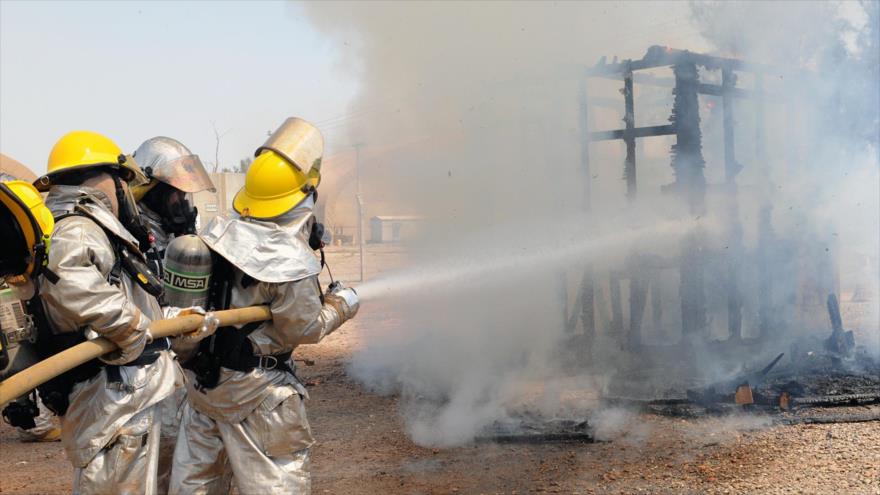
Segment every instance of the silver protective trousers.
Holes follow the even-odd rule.
[[[186,398],[186,390],[184,386],[179,386],[172,394],[161,401],[158,405],[158,415],[161,419],[161,429],[159,449],[158,471],[157,476],[159,493],[168,493],[173,455],[180,424],[180,417]]]
[[[169,494],[174,452],[180,427],[181,417],[186,404],[186,387],[180,386],[173,394],[158,404],[161,418],[161,425],[160,446],[158,466],[158,494]],[[232,474],[227,465],[224,469],[222,477],[217,486],[215,493],[226,494],[231,492]]]
[[[114,441],[102,450],[83,468],[75,468],[73,486],[73,494],[116,495],[135,495],[140,494],[151,495],[156,493],[156,473],[158,461],[160,428],[161,424],[158,411],[158,406],[154,405],[136,414],[120,428]]]
[[[272,410],[259,406],[240,423],[228,423],[215,420],[194,410],[189,404],[185,406],[174,456],[170,493],[176,495],[225,493],[224,474],[226,466],[231,467],[237,489],[242,495],[273,494],[310,494],[309,448],[294,450],[305,434],[310,438],[303,400],[299,394],[293,394]]]

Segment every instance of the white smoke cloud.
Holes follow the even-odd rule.
[[[860,252],[864,263],[840,266],[843,279],[877,285],[865,266],[877,267],[878,215],[876,4],[615,2],[322,2],[302,6],[315,25],[348,48],[339,62],[340,69],[358,75],[362,88],[350,115],[333,125],[344,127],[351,140],[375,151],[363,168],[365,199],[395,203],[431,218],[426,235],[411,247],[411,269],[363,285],[363,296],[393,300],[400,327],[397,332],[366,332],[365,346],[354,354],[349,370],[375,391],[401,394],[409,432],[420,445],[454,445],[468,441],[493,421],[526,408],[548,415],[584,415],[590,401],[567,402],[552,384],[571,372],[570,360],[592,365],[581,392],[597,395],[620,369],[638,369],[642,358],[622,352],[619,339],[609,328],[608,299],[597,302],[598,334],[591,350],[576,350],[563,327],[577,305],[575,291],[586,263],[593,263],[600,277],[624,266],[630,253],[672,259],[679,253],[681,237],[698,222],[711,250],[726,250],[724,229],[716,229],[730,205],[710,194],[709,219],[695,219],[675,196],[659,192],[673,178],[668,153],[672,138],[647,139],[639,145],[639,200],[626,204],[620,142],[594,145],[589,177],[582,166],[578,104],[584,69],[604,55],[638,58],[653,44],[737,57],[784,68],[766,82],[766,89],[792,105],[766,102],[766,158],[759,162],[754,103],[739,103],[737,114],[737,158],[746,167],[740,178],[740,211],[746,249],[756,249],[762,215],[769,215],[776,237],[799,240],[794,246],[838,245],[842,256]],[[671,276],[657,282],[663,301],[655,322],[643,330],[646,340],[664,344],[680,340],[679,283]],[[709,183],[723,180],[719,111],[700,99]],[[706,271],[711,338],[726,338],[727,321],[722,293],[725,264],[715,263]],[[637,87],[637,125],[664,124],[672,103],[669,88]],[[596,108],[591,117],[593,129],[622,128],[620,82],[590,81],[591,96],[617,99],[620,109]],[[744,328],[754,336],[758,323],[757,269],[743,274]],[[767,262],[781,273],[805,272],[791,252],[779,247]],[[706,354],[687,372],[716,377],[728,372]],[[609,435],[628,420],[616,412],[594,417]],[[772,297],[781,303],[798,296],[782,287]],[[592,211],[583,211],[586,182],[591,182]],[[795,324],[797,314],[780,312],[781,323]],[[744,75],[740,86],[754,87],[754,78]],[[564,273],[570,291],[564,297],[560,284]],[[817,294],[821,314],[824,294]],[[812,316],[816,327],[828,325]]]

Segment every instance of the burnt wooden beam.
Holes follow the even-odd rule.
[[[649,74],[645,74],[633,73],[633,82],[640,85],[669,88],[675,88],[675,78],[659,78]],[[732,93],[733,98],[754,99],[759,97],[768,98],[772,100],[782,100],[781,95],[774,93],[766,93],[740,88],[733,88]],[[700,83],[697,88],[697,93],[712,96],[723,96],[724,90],[723,85],[708,83]],[[616,73],[606,74],[593,74],[587,73],[588,76],[604,79],[620,81],[622,76]],[[610,99],[606,98],[604,103],[607,104]]]
[[[626,60],[619,63],[605,64],[599,64],[587,70],[587,75],[593,76],[617,74],[622,75],[628,70],[635,71],[684,64],[691,64],[714,70],[721,70],[725,69],[738,71],[758,73],[777,73],[781,71],[768,66],[745,62],[741,60],[695,53],[685,50],[672,49],[655,45],[649,48],[641,60]]]
[[[581,287],[580,298],[581,320],[586,344],[591,347],[595,337],[596,328],[595,321],[595,295],[594,270],[592,264],[588,264],[584,269]],[[586,351],[591,351],[591,348]]]
[[[586,81],[582,81],[580,89],[578,115],[578,123],[581,137],[580,142],[580,159],[582,171],[584,175],[584,188],[582,202],[583,209],[588,212],[591,207],[591,182],[592,180],[590,162],[590,153],[589,144],[591,140],[590,135],[590,128],[589,117],[591,101],[589,97]]]
[[[581,166],[585,177],[582,206],[585,211],[591,211],[591,184],[592,180],[590,158],[590,107],[591,101],[589,97],[587,84],[584,80],[580,89],[580,96],[578,117],[580,134],[580,152]],[[584,268],[579,295],[580,316],[584,335],[584,356],[590,356],[592,351],[592,344],[595,338],[594,274],[592,264],[587,264]],[[567,326],[574,330],[575,321],[569,321]],[[572,310],[572,320],[578,311]]]
[[[734,124],[734,106],[732,101],[736,83],[736,75],[731,69],[722,69],[722,105],[723,117],[725,182],[727,189],[726,199],[728,203],[727,212],[729,223],[727,258],[727,294],[728,328],[729,338],[739,340],[743,339],[742,328],[742,299],[739,276],[741,270],[742,244],[742,228],[739,217],[736,177],[742,169],[742,165],[737,162],[735,153]]]
[[[735,88],[736,80],[735,74],[729,70],[722,70],[722,100],[724,143],[724,155],[725,177],[728,184],[734,184],[736,175],[741,171],[742,167],[736,160],[735,153],[734,126],[734,109],[732,100],[733,92]]]
[[[671,135],[676,134],[675,126],[671,124],[665,125],[652,126],[633,128],[631,131],[633,138],[641,138],[654,136]],[[589,141],[600,141],[622,139],[627,139],[627,129],[617,129],[619,130],[599,131],[589,133]]]
[[[626,343],[626,338],[622,334],[624,326],[623,321],[622,303],[621,301],[622,297],[620,283],[621,275],[617,272],[611,272],[609,279],[609,284],[611,304],[612,313],[611,328],[614,333],[621,343]]]
[[[635,200],[637,192],[636,171],[636,138],[633,132],[635,128],[634,109],[634,95],[632,71],[629,71],[624,74],[624,90],[625,110],[624,121],[625,127],[624,140],[626,144],[626,150],[624,170],[624,175],[627,185],[627,198],[631,201]]]

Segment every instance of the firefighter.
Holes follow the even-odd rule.
[[[164,271],[163,260],[168,243],[176,236],[196,233],[197,210],[193,202],[193,194],[202,191],[216,191],[208,173],[199,158],[180,142],[170,137],[159,136],[146,140],[131,154],[148,179],[147,183],[133,186],[132,191],[137,202],[140,215],[150,230],[152,245],[146,255],[151,262],[151,267],[156,274],[162,276]],[[185,397],[185,387],[181,386],[169,397],[161,402],[159,409],[162,422],[158,472],[158,485],[161,492],[167,492],[169,486],[172,457]],[[180,352],[176,345],[173,350]]]
[[[53,414],[42,402],[38,397],[21,397],[5,408],[2,414],[5,420],[15,427],[19,438],[23,442],[51,442],[60,441],[61,431]],[[5,281],[0,281],[0,331],[6,330],[3,326],[7,323],[2,316],[4,312],[11,316],[16,314],[16,310],[21,311],[23,302],[10,296],[15,292],[8,287]],[[20,179],[0,170],[0,182],[19,181]],[[17,410],[25,413],[21,415],[21,425],[6,418],[16,415],[8,413]],[[33,188],[29,183],[18,182],[19,187]],[[0,377],[6,378],[5,372],[0,365]]]
[[[38,348],[48,356],[87,339],[103,337],[118,345],[118,350],[76,368],[40,387],[40,394],[47,406],[61,417],[63,447],[75,469],[73,493],[155,493],[160,422],[156,417],[156,404],[172,393],[181,380],[180,369],[168,352],[168,339],[151,339],[147,330],[151,320],[164,317],[156,297],[162,285],[148,271],[141,249],[150,239],[139,217],[129,186],[145,179],[136,164],[109,138],[91,131],[74,131],[63,136],[50,152],[47,174],[34,181],[37,189],[48,192],[46,204],[56,219],[45,268],[36,281],[42,304]],[[216,318],[206,318],[203,327],[183,338],[198,339],[216,329]]]
[[[317,279],[322,267],[314,251],[317,223],[313,213],[324,141],[316,127],[297,118],[287,120],[258,151],[247,173],[244,186],[233,199],[234,215],[216,217],[199,235],[217,257],[212,276],[215,308],[234,308],[265,304],[271,308],[272,320],[236,327],[221,327],[213,337],[201,341],[198,353],[184,365],[187,381],[187,400],[174,457],[171,494],[215,493],[226,461],[230,464],[237,488],[244,494],[303,493],[310,492],[309,447],[314,443],[305,411],[306,390],[294,374],[293,351],[299,345],[316,343],[355,315],[360,305],[355,291],[337,285],[323,296]]]
[[[137,201],[140,214],[148,226],[152,235],[152,253],[148,253],[159,265],[159,273],[161,276],[161,264],[168,242],[176,236],[196,233],[197,210],[194,206],[193,194],[203,191],[217,192],[209,175],[198,156],[177,140],[167,137],[159,136],[147,140],[137,148],[132,155],[149,180],[147,183],[134,186],[132,190]]]

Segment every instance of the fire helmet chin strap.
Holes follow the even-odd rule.
[[[118,216],[120,221],[127,230],[133,235],[140,245],[142,252],[148,250],[152,242],[151,235],[149,229],[140,217],[137,211],[137,207],[125,192],[121,180],[117,174],[112,174],[114,182],[117,202],[119,211]]]

